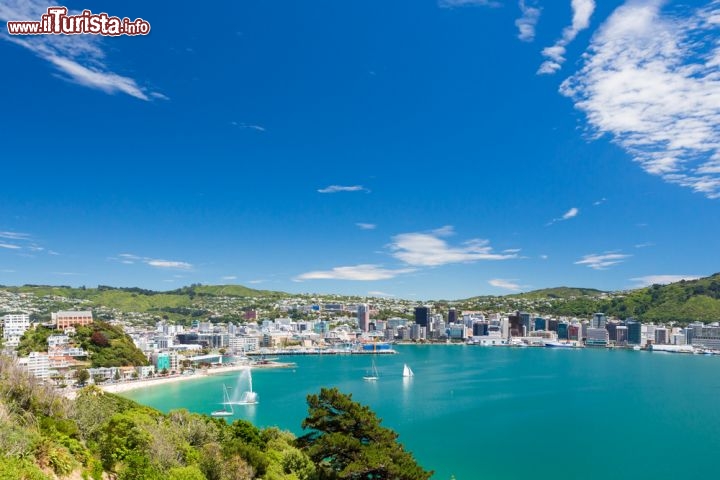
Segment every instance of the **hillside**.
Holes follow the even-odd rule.
[[[461,307],[501,311],[516,310],[525,310],[545,314],[586,317],[596,312],[603,312],[611,316],[622,318],[632,317],[647,322],[676,322],[684,324],[694,321],[701,321],[705,322],[720,321],[720,272],[711,276],[689,281],[683,281],[666,285],[657,285],[628,291],[608,292],[585,288],[558,287],[498,297],[486,296],[475,297],[457,302]]]
[[[589,288],[563,287],[559,287],[542,289],[516,294],[507,295],[511,297],[527,298],[532,299],[549,298],[570,299],[568,298],[587,296],[597,297],[607,293],[600,290]]]
[[[111,367],[148,365],[147,359],[141,350],[137,348],[130,337],[123,332],[121,328],[113,326],[101,321],[95,321],[92,325],[76,327],[76,332],[71,338],[72,343],[88,352],[92,367]],[[26,356],[33,351],[47,351],[47,339],[50,335],[59,333],[53,329],[38,326],[37,328],[26,331],[21,340],[17,350],[19,356]]]

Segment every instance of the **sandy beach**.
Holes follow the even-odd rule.
[[[207,377],[207,376],[224,374],[230,372],[243,370],[249,367],[252,369],[261,368],[290,368],[296,365],[294,363],[276,362],[269,362],[265,363],[248,365],[234,365],[214,367],[195,371],[193,375],[184,375],[182,374],[136,380],[110,384],[103,384],[99,385],[102,390],[111,393],[120,393],[132,390],[185,381],[194,380]]]

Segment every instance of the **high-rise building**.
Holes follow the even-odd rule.
[[[518,311],[513,315],[509,315],[508,317],[510,332],[510,336],[523,336],[523,326],[521,322],[520,312]]]
[[[620,325],[616,322],[607,322],[605,326],[608,332],[609,340],[609,341],[614,342],[617,340],[617,327]]]
[[[529,313],[525,312],[521,312],[519,313],[520,319],[520,323],[522,327],[523,331],[522,330],[522,335],[525,336],[529,335],[529,334],[531,330],[531,316]]]
[[[641,323],[631,319],[628,319],[626,322],[627,330],[627,340],[628,344],[635,345],[640,345],[642,341],[642,325]]]
[[[457,323],[457,310],[454,308],[450,308],[448,312],[448,323]]]
[[[487,336],[488,334],[488,328],[489,326],[487,322],[475,322],[472,327],[473,331],[473,336]]]
[[[558,320],[554,319],[549,319],[547,323],[548,323],[547,330],[549,331],[553,331],[557,332],[558,328]]]
[[[546,330],[546,320],[542,317],[536,317],[534,321],[534,330],[537,331]]]
[[[595,313],[593,316],[591,324],[592,329],[593,328],[605,328],[607,323],[606,319],[606,315],[603,313]]]
[[[569,324],[564,322],[562,322],[558,324],[557,335],[559,340],[567,340],[569,337],[568,330]]]
[[[370,320],[370,315],[369,308],[367,304],[359,304],[358,307],[357,312],[358,326],[361,331],[366,332],[369,330]]]
[[[422,306],[420,307],[415,307],[414,315],[415,317],[415,323],[426,328],[426,330],[429,326],[430,320],[430,307],[426,306]]]
[[[615,341],[617,345],[623,345],[627,344],[628,340],[628,327],[623,325],[618,325],[616,329],[616,339]]]

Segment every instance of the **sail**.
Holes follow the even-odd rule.
[[[410,367],[406,364],[404,364],[403,372],[403,376],[406,377],[410,377],[414,375],[414,374]]]

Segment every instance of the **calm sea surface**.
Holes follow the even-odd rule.
[[[249,406],[235,406],[235,418],[244,418],[262,427],[275,425],[301,435],[300,425],[307,412],[306,394],[317,393],[322,386],[335,386],[373,408],[425,468],[435,470],[434,479],[492,479],[719,478],[718,459],[720,448],[720,357],[626,351],[582,350],[535,348],[496,348],[450,345],[398,346],[399,354],[374,357],[381,377],[376,383],[362,380],[371,363],[371,356],[309,356],[281,358],[298,363],[295,369],[253,369],[253,389],[259,394],[260,404]],[[247,375],[234,373],[128,392],[123,395],[163,411],[180,408],[205,414],[222,407],[223,384],[233,388],[231,392],[247,389]],[[407,380],[401,376],[404,362],[414,370],[415,376]]]

